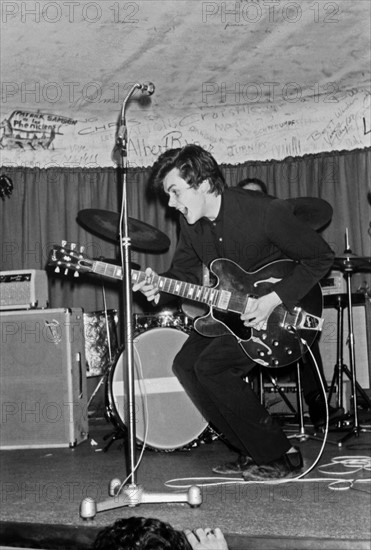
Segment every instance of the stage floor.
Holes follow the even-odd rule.
[[[123,440],[116,440],[104,453],[105,439],[113,430],[112,424],[101,418],[90,418],[90,438],[73,449],[56,449],[8,450],[0,452],[2,488],[2,543],[17,545],[17,536],[23,537],[29,532],[29,546],[36,537],[38,546],[44,541],[42,548],[64,547],[50,545],[50,528],[54,525],[54,537],[63,532],[62,539],[88,533],[80,547],[87,548],[87,540],[94,538],[97,529],[122,517],[138,516],[153,517],[170,522],[175,528],[219,527],[227,534],[230,548],[272,548],[272,540],[275,548],[368,548],[371,530],[371,496],[370,471],[354,466],[348,468],[335,464],[326,467],[327,473],[322,473],[319,468],[340,456],[359,456],[370,457],[371,442],[370,433],[362,433],[359,437],[350,439],[346,446],[341,448],[329,442],[341,439],[341,433],[330,432],[320,462],[303,480],[281,484],[268,484],[229,482],[211,473],[212,466],[230,459],[234,454],[219,440],[211,440],[191,449],[168,452],[145,451],[135,479],[146,491],[171,492],[182,489],[169,488],[167,481],[177,479],[171,485],[187,486],[194,484],[202,485],[202,505],[195,509],[184,503],[141,504],[135,507],[122,507],[99,513],[89,522],[83,521],[79,514],[80,502],[88,496],[99,502],[109,499],[108,488],[110,480],[117,477],[123,481],[127,473]],[[310,439],[304,441],[292,440],[301,447],[307,469],[312,465],[321,449],[321,441]],[[351,489],[338,491],[331,490],[330,485],[333,479],[356,480]],[[296,433],[296,426],[284,425],[287,433]],[[361,420],[370,424],[368,415]]]
[[[170,480],[177,479],[176,485],[202,484],[202,505],[196,508],[176,503],[144,504],[134,507],[123,507],[99,513],[88,523],[79,517],[80,502],[87,496],[98,502],[108,499],[108,486],[111,479],[117,477],[124,481],[126,473],[125,453],[122,439],[115,441],[106,453],[104,437],[112,432],[113,426],[103,418],[92,418],[89,426],[90,438],[73,449],[7,450],[0,453],[2,489],[1,519],[2,523],[0,543],[17,546],[17,537],[28,537],[29,547],[36,536],[42,548],[64,547],[50,545],[50,530],[54,525],[54,535],[72,536],[85,540],[74,547],[86,548],[99,527],[109,524],[121,517],[139,516],[154,517],[170,522],[175,528],[220,527],[227,535],[230,548],[303,548],[354,549],[369,548],[371,528],[371,495],[370,471],[357,466],[345,467],[335,464],[326,468],[329,473],[321,473],[319,468],[340,456],[362,456],[370,458],[371,440],[370,433],[362,433],[359,437],[350,439],[345,447],[340,448],[327,442],[319,464],[301,481],[279,484],[227,483],[211,472],[211,467],[232,457],[231,451],[219,440],[212,440],[188,451],[158,452],[146,449],[135,479],[147,491],[174,492],[164,484]],[[313,464],[321,448],[321,441],[309,439],[302,442],[294,439],[294,444],[301,447],[307,469]],[[332,478],[357,481],[347,490],[335,491],[330,488]],[[341,437],[341,433],[329,432],[328,440],[337,442]],[[361,421],[370,425],[370,413],[364,413]],[[289,432],[290,427],[287,423],[284,428]]]

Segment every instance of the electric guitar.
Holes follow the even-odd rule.
[[[271,263],[254,272],[246,272],[233,261],[226,259],[215,259],[210,265],[210,269],[217,281],[214,287],[202,286],[155,275],[153,282],[158,285],[160,291],[204,304],[209,308],[208,313],[194,320],[194,328],[201,334],[208,337],[213,337],[231,334],[235,337],[245,353],[255,362],[267,367],[279,367],[287,365],[299,359],[304,352],[303,339],[309,347],[313,342],[318,331],[322,330],[322,293],[318,283],[290,312],[282,303],[275,308],[268,319],[266,330],[259,330],[245,326],[239,317],[245,310],[248,297],[258,298],[274,290],[274,285],[291,273],[295,266],[295,262],[291,260],[279,260]],[[104,277],[121,280],[123,276],[122,268],[105,262],[92,260],[85,256],[82,248],[78,249],[72,243],[69,248],[66,242],[62,240],[62,246],[54,246],[50,254],[48,265],[55,266],[55,272],[73,270],[77,276],[81,273],[94,273]],[[146,277],[144,272],[131,269],[131,280],[133,284],[143,281]]]

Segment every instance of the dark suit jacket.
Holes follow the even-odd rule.
[[[204,218],[192,225],[188,224],[182,215],[180,219],[180,237],[170,270],[163,275],[188,282],[199,283],[202,263],[209,265],[212,260],[221,257],[232,260],[245,270],[250,272],[278,259],[289,258],[298,262],[292,272],[275,286],[275,290],[285,305],[291,309],[329,270],[333,262],[334,254],[323,238],[307,224],[299,220],[293,213],[293,207],[289,202],[259,193],[238,188],[228,188],[223,193],[220,213],[215,221],[218,225],[218,239],[215,235],[213,223]]]

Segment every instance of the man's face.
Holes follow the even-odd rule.
[[[207,180],[201,183],[198,188],[193,188],[181,177],[178,169],[174,168],[165,176],[163,183],[164,191],[169,197],[168,204],[180,212],[185,218],[188,224],[192,225],[207,214],[208,210],[207,206],[210,200],[209,185]]]

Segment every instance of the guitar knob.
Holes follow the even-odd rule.
[[[259,357],[263,357],[261,358],[265,357],[265,352],[261,350],[259,351],[258,352]]]
[[[272,344],[274,347],[278,347],[279,346],[279,342],[276,340],[275,339],[272,343]]]
[[[65,269],[64,274],[64,275],[68,275],[68,271],[69,273],[68,269]]]
[[[275,366],[279,366],[279,360],[277,359],[273,359],[272,361],[272,365]]]
[[[288,356],[292,355],[293,352],[292,349],[288,348],[286,350],[287,355],[290,355]]]

